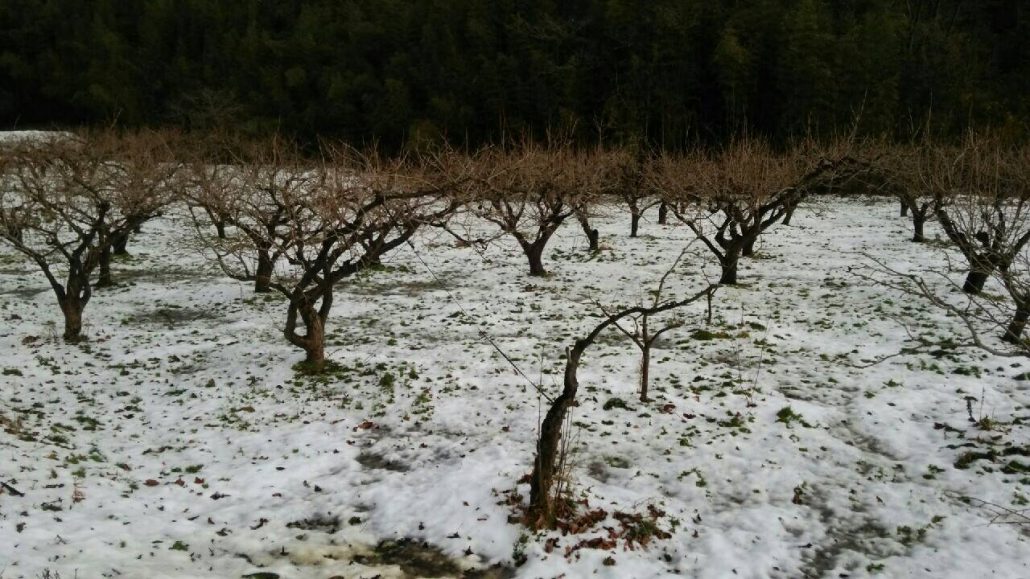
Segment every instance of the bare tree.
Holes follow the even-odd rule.
[[[574,215],[586,216],[586,209],[590,193],[596,190],[597,174],[589,154],[575,151],[566,145],[543,147],[527,143],[511,151],[486,150],[477,155],[475,162],[476,176],[466,189],[469,205],[477,216],[498,226],[503,233],[515,239],[527,258],[531,277],[548,275],[543,263],[543,253],[547,244],[566,219]]]
[[[614,193],[626,204],[630,211],[630,237],[638,237],[640,220],[646,210],[660,204],[661,200],[655,193],[652,180],[648,176],[652,160],[644,149],[640,148],[635,151],[621,150],[610,152],[608,161],[603,166],[608,169],[604,175],[603,189]]]
[[[556,506],[552,488],[554,484],[563,424],[569,410],[575,402],[579,384],[577,373],[581,359],[588,347],[592,345],[604,330],[630,316],[651,316],[678,308],[703,299],[710,299],[718,287],[711,284],[703,290],[683,299],[673,300],[650,306],[638,306],[627,308],[607,316],[584,337],[576,340],[567,350],[562,393],[553,399],[540,427],[533,470],[530,476],[530,500],[527,515],[527,523],[534,528],[544,528],[554,524]]]
[[[722,271],[719,284],[736,285],[739,258],[750,253],[758,236],[783,217],[796,196],[803,194],[797,186],[801,172],[797,162],[788,156],[774,154],[766,145],[754,140],[746,139],[735,142],[720,154],[715,156],[698,153],[686,156],[665,155],[659,160],[654,179],[670,205],[676,218],[687,225],[719,261]]]
[[[615,327],[632,340],[641,352],[639,397],[641,402],[648,402],[648,397],[651,351],[653,346],[660,336],[671,330],[682,327],[683,323],[682,319],[674,319],[660,326],[656,330],[652,322],[652,314],[647,311],[626,316],[632,324],[632,330],[619,321],[614,322]],[[650,308],[657,308],[662,302],[662,294],[665,288],[666,281],[680,263],[688,248],[685,248],[676,259],[673,264],[662,276],[651,301]],[[602,311],[607,316],[611,315],[604,307],[599,305]],[[709,301],[712,294],[708,294]]]
[[[940,158],[936,158],[935,150],[925,144],[900,144],[880,143],[881,153],[875,161],[876,170],[870,172],[865,181],[869,190],[895,196],[900,204],[900,217],[910,217],[913,233],[911,241],[921,243],[925,241],[925,224],[935,218],[937,206],[943,198],[941,194],[928,186],[923,176],[933,171],[933,166]]]
[[[223,164],[207,159],[197,159],[191,165],[190,193],[191,213],[195,224],[200,225],[200,217],[193,208],[200,207],[215,225],[218,238],[226,241],[225,224],[231,224],[239,234],[247,238],[246,244],[255,250],[252,256],[241,256],[238,265],[245,278],[253,281],[255,291],[261,293],[271,291],[270,283],[275,265],[287,249],[273,241],[280,229],[285,228],[290,217],[290,204],[318,185],[316,181],[325,175],[307,169],[305,162],[296,145],[280,136],[276,135],[264,140],[232,145],[230,150],[221,153],[214,158],[224,156],[233,160],[233,164]]]
[[[1013,299],[1012,303],[962,292],[959,284],[953,282],[946,271],[902,272],[867,254],[866,259],[870,265],[852,270],[853,274],[874,283],[927,302],[959,320],[963,329],[959,334],[940,337],[937,333],[923,331],[899,319],[908,334],[911,345],[873,363],[898,355],[932,352],[962,348],[976,348],[998,356],[1030,356],[1030,342],[1022,337],[1030,312],[1030,265],[1026,255],[1020,255],[1006,272],[995,271],[995,275]],[[997,344],[990,338],[992,334],[1009,345]]]
[[[325,367],[325,329],[333,303],[335,286],[342,280],[377,263],[383,255],[408,242],[420,226],[436,223],[454,210],[457,202],[446,198],[454,185],[449,168],[439,164],[441,157],[410,159],[385,159],[374,153],[361,154],[347,147],[324,148],[322,160],[295,168],[296,174],[304,176],[304,187],[276,188],[277,202],[246,205],[247,210],[257,213],[246,219],[268,218],[270,213],[277,215],[275,227],[254,228],[253,232],[234,235],[223,241],[209,237],[203,240],[229,276],[250,282],[266,272],[249,266],[256,251],[264,248],[272,255],[282,256],[284,266],[271,268],[267,286],[287,299],[287,311],[283,332],[287,341],[305,352],[305,368],[320,373]]]
[[[116,145],[117,149],[114,153],[113,162],[108,165],[109,185],[114,191],[122,191],[134,198],[144,198],[161,199],[165,203],[173,202],[174,190],[181,186],[182,165],[177,156],[179,135],[170,132],[156,133],[147,132],[121,135]],[[125,203],[123,209],[131,226],[111,233],[111,243],[101,250],[96,287],[108,287],[114,285],[111,263],[113,255],[126,255],[130,235],[140,233],[144,223],[158,216],[158,212],[146,206],[137,209],[130,203]]]
[[[596,252],[600,251],[600,233],[598,229],[593,226],[590,220],[592,216],[590,212],[591,206],[582,205],[574,211],[575,217],[588,241],[588,251],[592,252]]]
[[[93,283],[91,278],[116,241],[153,216],[170,200],[170,184],[177,167],[170,157],[165,135],[151,132],[121,134],[107,131],[23,143],[8,154],[6,185],[0,192],[0,238],[36,263],[54,291],[64,317],[64,339],[69,342],[82,340],[82,314],[92,295]]]
[[[799,172],[799,180],[794,184],[795,194],[784,198],[786,209],[781,223],[789,226],[797,209],[804,200],[814,196],[845,193],[858,190],[868,191],[870,187],[870,179],[874,172],[875,167],[871,161],[879,158],[881,150],[874,142],[857,142],[853,135],[824,142],[808,137],[792,147],[787,155],[797,165]],[[750,251],[746,247],[744,255],[749,255]]]
[[[962,290],[976,295],[981,292],[986,281],[996,269],[1005,270],[1030,239],[1030,189],[1026,176],[1027,154],[1022,150],[1005,149],[992,140],[972,136],[958,149],[936,147],[928,153],[932,161],[921,166],[921,178],[937,197],[934,208],[936,216],[946,234],[967,260],[970,269]]]

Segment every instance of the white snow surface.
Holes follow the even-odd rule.
[[[346,370],[323,381],[297,375],[291,367],[303,357],[281,337],[285,302],[226,278],[187,243],[188,223],[173,214],[147,224],[130,243],[131,257],[115,262],[116,287],[97,290],[85,313],[87,343],[67,346],[58,337],[61,320],[54,296],[32,263],[0,245],[0,479],[25,494],[0,493],[0,578],[126,578],[239,577],[263,571],[287,578],[410,577],[399,565],[376,564],[367,555],[380,540],[408,538],[429,542],[469,570],[501,564],[518,577],[1030,577],[1030,535],[1026,526],[992,523],[992,510],[960,500],[965,495],[1020,511],[1030,496],[1030,474],[1003,472],[1006,462],[1030,463],[1019,455],[954,467],[962,453],[1001,444],[1028,447],[1030,383],[1015,379],[1030,363],[974,351],[896,356],[860,369],[909,345],[903,322],[942,337],[962,330],[958,322],[927,305],[853,274],[871,256],[910,272],[943,265],[943,248],[909,243],[908,223],[892,202],[851,198],[802,207],[791,226],[774,226],[760,241],[756,258],[741,260],[740,286],[719,288],[709,326],[702,303],[679,313],[685,325],[665,335],[652,354],[652,402],[636,400],[639,351],[613,329],[584,355],[579,402],[573,413],[572,490],[596,509],[642,512],[651,504],[667,512],[659,525],[673,534],[644,548],[564,551],[616,524],[611,518],[586,534],[532,533],[512,521],[505,497],[531,468],[537,422],[545,406],[537,392],[481,337],[485,333],[551,394],[559,391],[564,349],[599,322],[597,302],[609,308],[641,302],[692,236],[686,227],[644,221],[641,238],[628,238],[629,215],[612,206],[599,221],[603,250],[591,256],[575,222],[562,227],[547,250],[548,278],[532,278],[517,246],[504,243],[476,253],[432,229],[386,258],[384,268],[340,283],[328,330],[328,356]],[[669,297],[690,295],[717,278],[717,268],[698,242],[665,288]],[[968,421],[965,396],[977,397],[973,412],[994,422],[988,431]],[[298,528],[297,521],[335,518],[335,528]],[[785,407],[801,418],[787,423],[776,419]],[[521,550],[527,562],[515,568],[512,556]],[[696,339],[702,327],[716,339]],[[626,406],[603,409],[615,397]]]

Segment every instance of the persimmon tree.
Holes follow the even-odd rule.
[[[257,249],[264,248],[282,258],[282,266],[272,268],[267,287],[286,298],[286,316],[283,331],[285,339],[305,352],[304,368],[317,373],[325,369],[325,329],[333,305],[335,288],[342,280],[378,263],[384,255],[408,242],[421,226],[438,223],[456,209],[457,203],[450,195],[459,178],[441,161],[445,156],[387,159],[375,153],[362,154],[347,147],[324,147],[318,160],[297,166],[296,172],[304,175],[304,187],[278,188],[277,204],[250,204],[245,210],[256,213],[246,217],[257,221],[276,215],[276,226],[253,230],[260,235],[236,234],[223,241],[208,237],[204,242],[227,274],[236,279],[254,281],[258,271],[249,265]]]
[[[605,330],[630,317],[652,316],[679,308],[698,301],[711,298],[718,286],[710,285],[704,289],[681,299],[672,299],[651,305],[630,307],[608,314],[583,337],[578,339],[567,349],[562,392],[552,399],[539,430],[533,468],[530,478],[530,497],[527,512],[527,524],[533,528],[548,528],[554,524],[557,513],[557,498],[553,492],[559,455],[559,446],[563,436],[563,426],[570,408],[575,404],[579,386],[578,371],[583,355]]]
[[[652,312],[646,310],[624,316],[622,320],[614,322],[614,326],[631,340],[641,352],[639,383],[639,398],[641,402],[649,402],[649,385],[651,352],[654,345],[662,335],[683,325],[683,319],[675,318],[656,325]],[[673,264],[662,276],[649,304],[650,308],[657,308],[663,301],[663,293],[668,279],[682,260],[687,249],[683,250]],[[606,316],[611,316],[609,310],[598,304]],[[708,294],[709,301],[712,294]],[[711,310],[709,302],[709,315]]]
[[[0,238],[36,264],[51,286],[64,318],[64,338],[68,343],[82,340],[83,311],[93,295],[94,277],[117,241],[154,216],[171,200],[172,182],[179,166],[171,157],[166,135],[148,131],[120,134],[110,130],[23,142],[8,150],[4,186],[0,191]]]
[[[750,255],[757,237],[782,218],[797,196],[803,193],[797,186],[801,173],[795,160],[789,156],[774,154],[766,145],[754,140],[742,140],[735,142],[719,154],[662,155],[654,177],[656,184],[670,204],[676,218],[688,226],[717,259],[721,267],[720,284],[737,284],[738,265],[741,255]]]
[[[1030,191],[1026,176],[1027,155],[1024,149],[1006,148],[992,140],[971,136],[960,148],[936,148],[929,153],[933,162],[921,166],[921,177],[927,188],[931,189],[936,197],[934,208],[937,219],[947,236],[966,259],[969,269],[963,288],[965,293],[978,294],[983,290],[985,283],[996,270],[1004,272],[1030,239]]]
[[[960,347],[975,347],[1000,356],[1030,356],[1030,342],[1023,336],[1030,317],[1030,255],[1027,241],[1030,237],[1030,149],[1005,147],[975,138],[958,147],[933,147],[922,154],[934,162],[922,164],[922,179],[940,198],[937,214],[943,228],[970,268],[961,284],[952,279],[951,247],[945,254],[949,268],[933,268],[917,273],[898,271],[881,260],[867,256],[871,266],[855,275],[923,300],[959,319],[965,331],[942,338],[910,328],[909,333],[916,345],[904,352],[930,351]],[[993,277],[1012,301],[983,295],[984,283]],[[996,345],[988,338],[993,333],[1011,347]]]
[[[630,237],[638,237],[640,221],[645,211],[661,203],[661,198],[657,195],[648,176],[652,160],[644,149],[633,151],[624,149],[610,152],[608,162],[603,165],[607,170],[603,176],[604,180],[603,186],[606,192],[612,192],[626,205],[630,213]]]
[[[577,151],[566,145],[546,146],[525,143],[510,150],[489,149],[479,152],[473,164],[475,176],[465,189],[467,205],[476,216],[497,226],[503,234],[512,238],[517,242],[527,259],[531,276],[547,276],[543,260],[544,250],[554,234],[568,218],[578,214],[584,217],[592,195],[597,189],[598,177],[597,168],[592,166],[590,154]]]
[[[868,178],[870,189],[883,192],[896,197],[900,204],[900,217],[908,216],[912,225],[912,242],[921,243],[925,241],[925,224],[935,218],[937,205],[942,199],[942,195],[935,192],[924,182],[923,176],[935,160],[928,147],[910,144],[894,144],[883,146],[885,152],[876,162],[877,170]]]
[[[199,157],[190,166],[188,197],[193,224],[206,227],[205,218],[215,224],[216,234],[222,246],[238,244],[245,238],[244,245],[252,249],[254,253],[232,252],[238,260],[233,269],[235,277],[253,282],[255,293],[270,292],[273,270],[287,248],[274,242],[278,230],[286,227],[291,216],[288,205],[319,186],[318,180],[324,178],[324,172],[311,171],[294,143],[276,135],[263,140],[230,144],[207,159]],[[230,240],[226,233],[226,225],[233,226],[236,235]],[[228,165],[217,162],[220,157],[232,160]],[[196,207],[203,208],[204,215],[198,214]]]

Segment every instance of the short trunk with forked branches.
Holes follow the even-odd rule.
[[[604,330],[628,316],[637,315],[652,315],[681,307],[712,295],[717,287],[713,285],[685,299],[667,302],[653,307],[639,307],[628,308],[609,316],[589,332],[586,337],[578,339],[567,349],[562,391],[559,396],[552,400],[541,426],[537,444],[533,470],[530,476],[530,500],[527,513],[527,523],[534,528],[548,528],[554,524],[556,509],[556,498],[552,492],[557,472],[556,467],[559,457],[559,446],[563,435],[562,428],[569,410],[574,405],[579,385],[577,373],[582,356]]]

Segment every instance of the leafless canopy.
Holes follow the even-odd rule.
[[[541,146],[530,142],[511,149],[486,149],[476,155],[473,163],[474,175],[465,188],[465,200],[473,214],[497,226],[503,234],[511,237],[517,242],[529,261],[530,275],[539,276],[548,274],[543,264],[543,252],[550,238],[569,217],[585,209],[599,190],[602,180],[595,162],[596,158],[590,151],[578,151],[567,145]]]
[[[20,143],[4,153],[4,185],[0,192],[0,238],[36,263],[54,291],[65,318],[65,340],[75,341],[81,338],[82,311],[92,296],[93,281],[91,277],[116,241],[158,213],[170,200],[178,164],[170,157],[169,135],[151,132],[120,134],[103,131]]]

